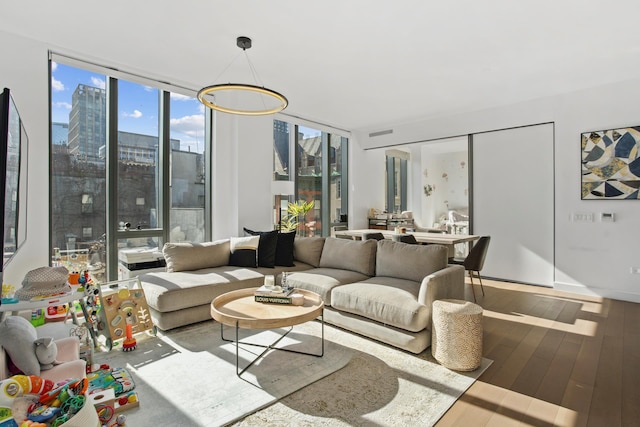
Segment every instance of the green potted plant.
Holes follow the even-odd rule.
[[[309,201],[300,200],[288,203],[287,214],[282,218],[281,227],[281,231],[289,232],[297,230],[300,235],[305,235],[304,217],[314,206],[314,200]]]

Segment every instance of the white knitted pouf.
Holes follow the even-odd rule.
[[[432,339],[431,348],[433,357],[442,365],[450,369],[460,371],[471,371],[476,369],[480,366],[482,359],[483,336],[482,319],[483,310],[481,306],[467,301],[447,299],[434,301],[432,315]]]

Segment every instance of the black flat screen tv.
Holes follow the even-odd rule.
[[[2,260],[0,267],[0,281],[6,266],[26,239],[26,206],[28,138],[23,124],[9,89],[5,88],[0,95],[0,201],[3,205],[0,215],[0,222],[3,231]]]

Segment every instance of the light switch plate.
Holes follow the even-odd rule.
[[[572,213],[571,216],[571,221],[576,222],[593,222],[593,217],[594,219],[593,213],[586,213],[582,212],[584,213]]]

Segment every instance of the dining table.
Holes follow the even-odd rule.
[[[442,245],[448,248],[450,258],[455,257],[455,245],[458,244],[472,242],[479,239],[480,235],[460,234],[452,234],[412,231],[407,231],[406,234],[410,234],[414,236],[417,241],[422,244],[437,244]],[[339,230],[335,231],[335,236],[341,238],[351,238],[355,240],[361,240],[364,233],[373,233],[380,232],[387,239],[392,239],[393,234],[398,234],[394,230],[374,229],[350,229],[348,230]]]

